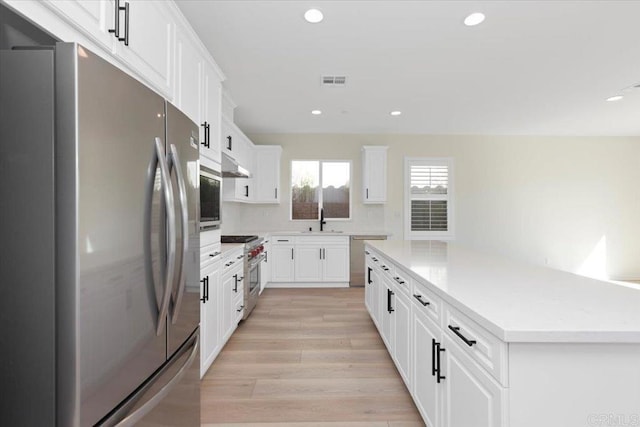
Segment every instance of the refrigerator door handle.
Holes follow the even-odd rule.
[[[156,333],[159,337],[163,332],[166,321],[174,274],[176,253],[175,232],[175,215],[173,210],[174,202],[173,192],[170,180],[168,166],[166,160],[162,141],[156,136],[154,143],[154,148],[153,157],[149,165],[147,173],[146,212],[145,225],[145,249],[148,277],[151,282],[151,286],[155,287],[152,269],[151,230],[152,201],[155,182],[156,168],[160,167],[160,176],[161,186],[164,191],[164,200],[167,219],[168,248],[167,261],[165,268],[164,286],[161,298],[156,295],[158,310]]]
[[[179,192],[180,209],[182,230],[183,253],[181,258],[182,264],[176,266],[177,280],[174,286],[173,298],[172,325],[177,322],[179,312],[184,293],[186,282],[183,272],[189,245],[188,240],[189,235],[188,222],[187,197],[186,187],[184,177],[180,165],[181,165],[177,149],[175,145],[171,143],[169,155],[169,173],[175,169]]]
[[[166,365],[155,374],[144,384],[142,388],[129,398],[118,410],[113,413],[106,419],[97,424],[101,427],[113,426],[122,427],[132,427],[157,406],[159,402],[167,396],[182,379],[193,363],[194,359],[199,353],[199,331],[196,331],[177,353],[173,356],[174,362]],[[140,400],[144,397],[144,394],[156,384],[167,371],[173,367],[175,362],[185,355],[189,348],[192,348],[187,359],[176,374],[156,393],[147,399],[144,403],[140,404]],[[134,407],[138,407],[133,412],[129,413]]]

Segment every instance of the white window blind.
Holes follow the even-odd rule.
[[[450,201],[451,193],[451,159],[431,159],[426,158],[422,159],[407,159],[406,168],[408,189],[406,222],[408,222],[407,233],[410,237],[446,236],[451,234]]]

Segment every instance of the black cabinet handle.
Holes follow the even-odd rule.
[[[124,9],[125,8],[120,7],[120,0],[115,0],[115,6],[114,11],[115,9],[114,24],[114,28],[108,30],[109,33],[113,33],[115,37],[119,39],[120,31],[119,32],[120,23],[119,21],[120,11]]]
[[[319,252],[319,259],[322,260],[322,250],[320,247]]]
[[[242,282],[244,278],[244,276],[242,276],[238,278],[238,282]]]
[[[396,310],[394,310],[391,305],[391,299],[394,294],[390,289],[387,289],[387,309],[388,313],[391,313]]]
[[[277,188],[273,189],[275,190],[275,199],[279,198],[278,197],[278,190]]]
[[[242,305],[239,307],[240,308],[235,311],[240,312],[243,310],[244,306],[245,305]]]
[[[228,142],[227,149],[230,151],[232,151],[232,136],[230,135],[228,136],[227,137]]]
[[[448,328],[456,335],[466,344],[471,347],[472,346],[478,342],[475,340],[470,340],[463,335],[460,331],[460,327],[449,325],[448,324]]]
[[[201,142],[201,145],[205,146],[205,148],[210,148],[210,137],[209,139],[210,131],[209,133],[210,124],[206,121],[200,125],[204,127],[204,133],[205,139],[204,137],[204,142]]]
[[[368,255],[370,255],[370,252],[365,250],[365,254]]]
[[[436,344],[437,344],[435,339],[432,339],[432,376],[435,376],[437,371],[436,362]]]
[[[430,302],[426,301],[423,300],[421,295],[418,294],[414,294],[413,297],[419,301],[423,306],[426,306],[430,305]]]
[[[294,248],[292,248],[291,251],[291,258],[293,261],[294,257]]]
[[[369,197],[369,190],[367,187],[366,192],[366,199],[370,198]]]
[[[203,288],[202,296],[200,299],[201,302],[206,303],[208,300],[208,286],[209,278],[208,276],[203,279],[200,280],[201,284],[202,282]]]
[[[249,186],[247,185],[245,185],[245,197],[249,197]]]
[[[240,255],[235,258],[238,260],[239,260],[245,257],[243,256],[245,255]]]
[[[436,343],[437,364],[436,376],[437,382],[438,383],[447,378],[445,376],[441,375],[441,353],[445,351],[445,349],[441,347],[441,343]]]
[[[382,265],[382,266],[381,268],[385,271],[389,271],[389,269],[386,265]]]
[[[367,283],[370,284],[372,283],[371,276],[372,268],[368,267],[367,267],[368,270]]]
[[[238,285],[239,279],[238,281],[238,276],[237,274],[233,276],[235,281],[234,288],[233,290],[236,294],[238,291]]]
[[[123,38],[119,38],[120,41],[124,41],[125,46],[129,46],[129,2],[125,2],[125,37]]]
[[[396,276],[395,278],[394,276],[394,280],[398,283],[401,284],[405,284],[405,281],[400,278],[401,277]]]

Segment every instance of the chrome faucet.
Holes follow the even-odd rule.
[[[327,223],[326,222],[324,219],[324,212],[323,208],[321,208],[320,215],[320,231],[323,231],[323,225]]]

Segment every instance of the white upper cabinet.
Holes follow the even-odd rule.
[[[255,196],[254,203],[280,203],[280,164],[282,149],[280,146],[262,146],[258,145],[254,147],[254,177]]]
[[[114,35],[108,31],[114,29],[115,11],[116,8],[114,0],[82,0],[52,1],[48,0],[43,3],[65,19],[67,21],[75,26],[80,28],[87,36],[99,45],[110,52],[113,50],[116,41]]]
[[[202,78],[202,74],[203,60],[194,42],[188,34],[182,30],[178,30],[176,36],[176,64],[175,105],[192,120],[200,125],[201,108],[200,101],[203,97],[202,93],[203,89]]]
[[[129,9],[122,11],[120,18],[120,35],[124,40],[116,44],[116,54],[132,68],[136,70],[160,92],[169,99],[173,99],[172,80],[173,50],[176,24],[170,2],[142,0],[131,0],[127,2],[120,0],[120,6]]]
[[[385,203],[387,199],[387,153],[388,147],[384,146],[362,146],[362,153],[363,182],[362,191],[363,189],[362,197],[363,203],[367,204],[380,203]]]
[[[201,114],[199,124],[201,127],[201,137],[200,154],[218,163],[221,163],[221,149],[220,145],[221,133],[221,97],[222,91],[221,78],[212,65],[205,61],[203,68],[202,79],[203,89],[200,93],[201,97]]]

